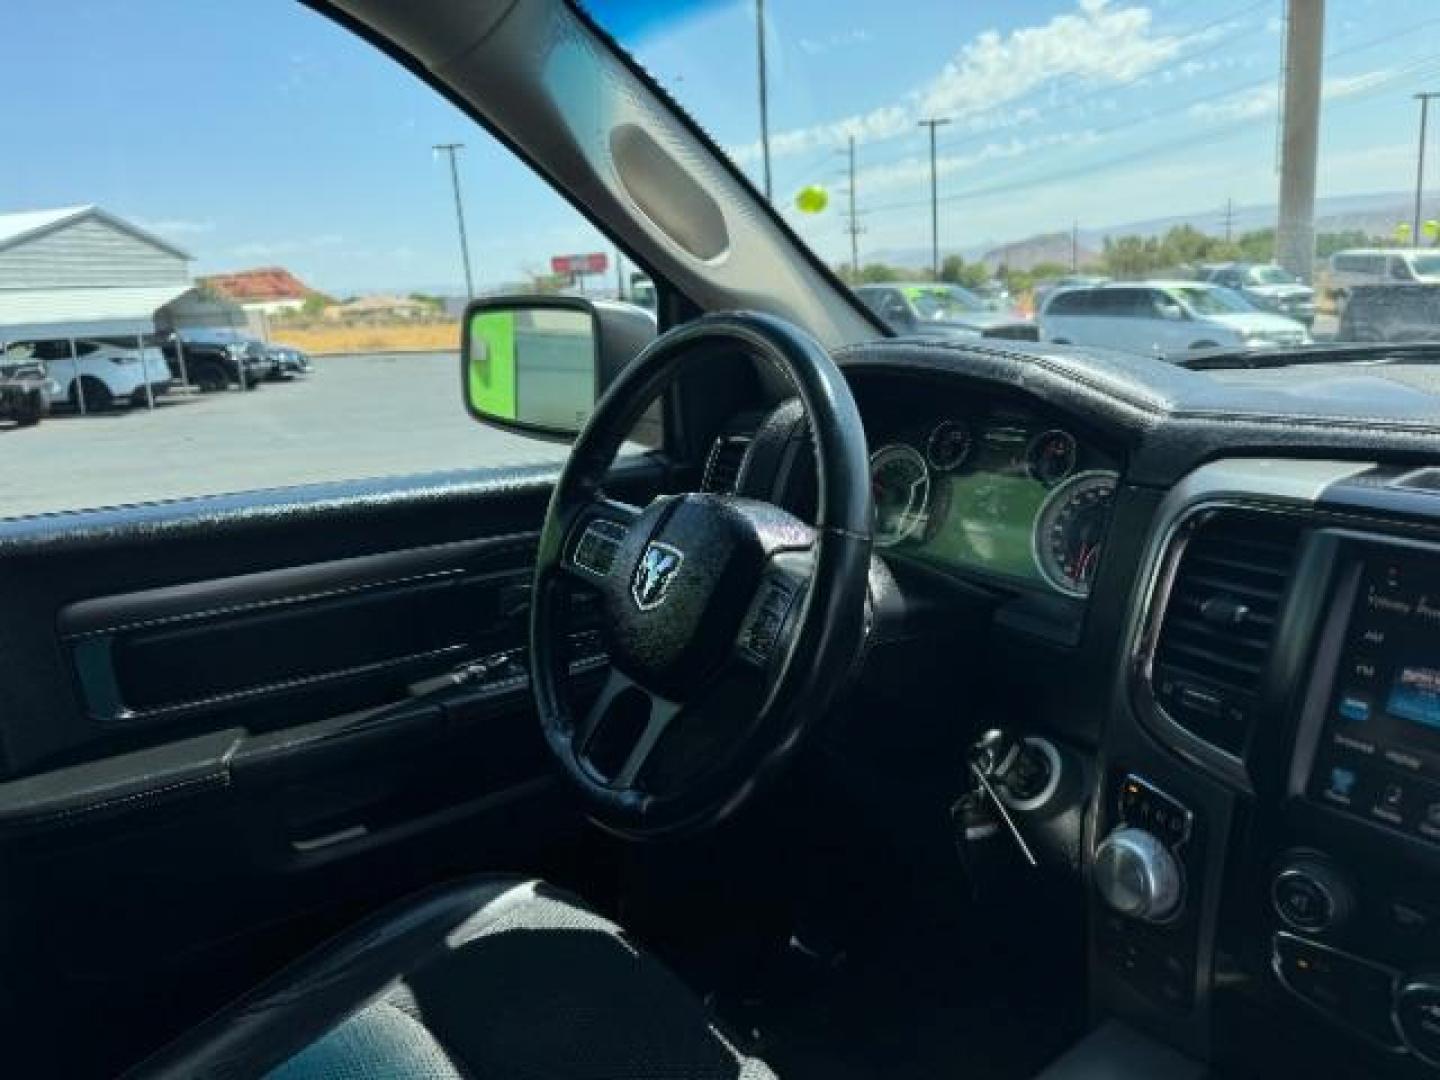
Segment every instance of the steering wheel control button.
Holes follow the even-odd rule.
[[[1277,872],[1271,888],[1272,905],[1277,916],[1289,928],[1302,932],[1323,933],[1337,929],[1347,921],[1354,906],[1353,891],[1344,875],[1325,859],[1311,856],[1300,856],[1289,861]]]
[[[572,554],[572,560],[576,566],[598,577],[606,577],[612,569],[627,530],[623,524],[605,519],[597,519],[587,524]]]
[[[1111,909],[1130,918],[1157,923],[1167,921],[1179,912],[1183,896],[1183,880],[1179,865],[1167,846],[1152,833],[1133,827],[1121,827],[1112,832],[1100,845],[1095,855],[1094,876],[1097,889]]]
[[[1412,1052],[1432,1065],[1440,1065],[1440,974],[1418,978],[1409,982],[1400,990],[1396,1000],[1395,1017],[1406,1044]]]
[[[1278,979],[1290,992],[1326,1015],[1377,1043],[1392,1049],[1399,1046],[1401,1040],[1391,1013],[1397,975],[1390,969],[1284,932],[1275,934],[1272,967]],[[1440,1018],[1436,1031],[1440,1034]]]
[[[779,583],[771,583],[763,589],[743,636],[743,643],[746,650],[753,658],[761,662],[768,662],[773,654],[794,598],[795,590]]]

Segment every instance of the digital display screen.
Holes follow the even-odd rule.
[[[1028,580],[1043,580],[1033,555],[1033,535],[1036,517],[1050,489],[1029,475],[1025,452],[1033,432],[1018,427],[996,426],[981,431],[972,458],[960,471],[935,477],[935,522],[922,554],[945,563]]]
[[[1375,547],[1363,562],[1309,791],[1312,798],[1345,811],[1433,841],[1440,841],[1440,562],[1412,551]]]

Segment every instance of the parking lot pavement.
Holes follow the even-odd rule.
[[[99,416],[54,415],[33,429],[0,428],[0,517],[330,481],[563,460],[569,448],[494,431],[469,419],[461,402],[457,355],[446,353],[315,357],[315,372],[288,382],[263,384],[254,391],[162,397],[153,413],[141,407]]]

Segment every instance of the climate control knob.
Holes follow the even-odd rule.
[[[1291,929],[1309,933],[1322,933],[1336,929],[1347,920],[1354,906],[1353,890],[1346,876],[1327,860],[1317,855],[1298,854],[1284,863],[1277,872],[1271,887],[1272,904],[1278,917]]]
[[[1123,915],[1152,922],[1165,922],[1179,910],[1183,896],[1183,879],[1179,865],[1168,847],[1156,836],[1142,829],[1131,827],[1121,827],[1112,832],[1099,846],[1095,855],[1094,876],[1098,891],[1111,908]]]

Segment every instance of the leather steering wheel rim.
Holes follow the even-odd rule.
[[[804,331],[780,319],[754,312],[706,315],[658,337],[619,376],[599,402],[576,441],[552,494],[537,553],[530,627],[530,672],[539,719],[547,743],[593,820],[612,831],[644,838],[689,831],[720,821],[770,781],[786,765],[853,669],[863,641],[873,518],[867,446],[860,416],[847,382],[826,350]],[[560,613],[569,578],[586,576],[577,570],[580,540],[590,541],[587,523],[611,513],[610,522],[645,535],[616,542],[619,564],[610,568],[612,604],[625,605],[627,592],[640,607],[640,562],[652,546],[677,551],[658,541],[666,514],[702,522],[742,521],[746,544],[752,531],[769,553],[767,568],[804,543],[809,577],[794,591],[779,652],[770,665],[763,703],[741,744],[683,791],[659,794],[600,777],[584,757],[585,744],[567,699]],[[632,426],[692,356],[715,344],[742,351],[778,369],[790,382],[805,411],[817,466],[818,509],[813,529],[770,505],[706,495],[664,496],[642,511],[605,500],[601,483]],[[674,576],[705,572],[704,554],[691,556],[692,571],[679,564]],[[612,646],[612,676],[628,679]],[[640,618],[616,605],[613,618]],[[607,616],[607,643],[617,633]]]

